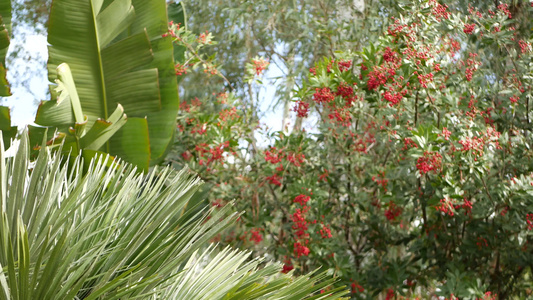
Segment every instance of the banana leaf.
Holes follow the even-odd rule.
[[[83,115],[87,119],[83,129],[89,133],[93,127],[102,125],[102,120],[109,120],[118,107],[122,107],[127,117],[127,122],[97,150],[109,153],[135,165],[143,171],[162,160],[173,138],[176,116],[179,105],[176,77],[174,73],[173,51],[171,39],[160,37],[167,29],[166,4],[164,0],[143,0],[139,1],[123,0],[106,1],[102,0],[53,0],[48,31],[49,55],[48,68],[50,82],[58,76],[58,67],[63,63],[67,63],[70,68]],[[60,133],[67,134],[64,124],[53,124],[54,115],[41,111],[38,124],[45,124],[56,127]]]
[[[9,85],[7,81],[6,76],[5,60],[10,42],[11,26],[11,0],[0,0],[0,96],[10,96],[11,94]]]

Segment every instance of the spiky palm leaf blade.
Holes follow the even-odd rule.
[[[155,170],[147,175],[139,174],[132,165],[115,161],[110,163],[103,155],[84,165],[80,155],[70,164],[56,152],[52,152],[46,147],[42,147],[35,162],[30,162],[28,135],[24,133],[15,157],[6,157],[0,137],[0,269],[0,300],[59,299],[222,299],[328,299],[342,295],[345,291],[338,289],[329,290],[324,294],[318,294],[319,290],[326,288],[334,282],[324,274],[295,277],[290,274],[280,274],[281,264],[269,264],[263,268],[258,267],[262,259],[249,260],[250,253],[227,249],[217,254],[213,246],[198,256],[198,250],[239,216],[231,211],[231,205],[207,212],[203,208],[201,182],[185,170],[179,172],[169,169]],[[208,258],[208,264],[202,264]]]
[[[264,262],[264,258],[249,259],[252,253],[228,248],[217,252],[213,246],[200,254],[196,253],[190,258],[183,272],[177,274],[173,284],[161,294],[153,299],[193,300],[208,299],[233,300],[249,300],[253,299],[278,300],[325,299],[338,299],[349,292],[343,287],[327,289],[336,281],[325,273],[317,274],[313,273],[298,277],[293,276],[292,272],[288,274],[281,274],[282,265],[278,263],[268,263],[263,268],[258,267]],[[323,289],[323,293],[319,292]]]
[[[35,162],[29,162],[29,147],[27,135],[23,135],[16,157],[9,158],[0,150],[0,264],[4,271],[0,273],[0,299],[121,299],[146,298],[168,282],[193,253],[228,225],[236,216],[229,207],[207,216],[206,211],[196,212],[190,203],[201,203],[195,198],[202,183],[185,171],[177,172],[169,169],[155,170],[147,176],[139,175],[131,165],[114,163],[110,166],[104,157],[92,161],[87,171],[79,159],[67,166],[57,154],[52,154],[44,146]]]

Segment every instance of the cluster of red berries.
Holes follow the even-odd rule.
[[[431,171],[435,172],[436,173],[441,170],[442,162],[442,156],[437,152],[424,151],[424,156],[418,158],[416,166],[418,170],[419,170],[421,175],[423,175]]]

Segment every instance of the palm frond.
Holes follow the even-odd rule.
[[[349,292],[343,287],[327,290],[336,281],[324,273],[316,274],[312,273],[304,276],[296,277],[291,274],[281,274],[282,265],[278,263],[268,263],[263,267],[259,266],[264,263],[265,258],[257,258],[249,260],[251,253],[227,248],[218,252],[212,246],[200,254],[196,251],[188,261],[183,272],[178,273],[172,285],[154,299],[172,299],[179,300],[212,299],[235,300],[260,299],[270,300],[277,299],[281,300],[322,299],[338,299]]]
[[[28,136],[24,132],[15,157],[6,157],[0,137],[0,267],[0,300],[59,299],[260,299],[330,299],[347,293],[342,289],[332,289],[323,294],[317,292],[333,284],[333,280],[323,273],[298,277],[280,273],[281,264],[268,264],[260,269],[263,258],[249,260],[250,253],[227,249],[217,253],[212,245],[200,254],[200,250],[212,238],[231,224],[238,217],[230,204],[220,209],[206,211],[200,190],[202,182],[186,170],[178,172],[168,168],[154,171],[146,175],[139,174],[134,166],[120,161],[109,161],[109,156],[100,156],[85,163],[80,155],[70,163],[58,152],[50,152],[50,148],[42,147],[36,160],[31,162]]]
[[[137,173],[132,165],[115,162],[109,167],[108,158],[102,156],[90,162],[85,173],[81,157],[68,164],[63,162],[58,154],[52,154],[43,146],[35,163],[29,163],[29,145],[27,135],[23,135],[16,158],[8,158],[0,151],[1,208],[0,229],[0,262],[4,271],[0,277],[1,299],[124,299],[152,293],[165,284],[196,250],[231,223],[237,217],[229,208],[210,213],[210,220],[205,210],[192,213],[194,207],[186,206],[201,186],[201,182],[185,170],[178,172],[169,169],[155,170],[146,177]]]

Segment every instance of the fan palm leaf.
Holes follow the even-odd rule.
[[[206,299],[237,300],[249,300],[253,299],[276,300],[327,299],[338,299],[349,292],[343,287],[328,290],[320,293],[321,289],[326,289],[335,281],[324,273],[316,275],[312,273],[295,278],[292,274],[281,274],[282,265],[278,263],[269,263],[260,269],[259,265],[264,263],[265,258],[258,258],[250,260],[251,253],[227,248],[221,251],[216,251],[214,247],[210,247],[201,253],[195,252],[188,261],[183,272],[177,274],[173,284],[156,298],[161,299],[187,300]]]
[[[99,156],[84,164],[80,155],[68,165],[58,152],[42,147],[35,162],[29,162],[30,146],[27,134],[23,134],[15,157],[7,157],[0,142],[0,269],[0,300],[59,299],[316,299],[325,299],[342,295],[344,291],[331,289],[325,294],[318,294],[319,290],[330,286],[333,281],[324,275],[294,277],[290,274],[280,274],[281,264],[269,264],[263,268],[258,267],[262,259],[249,260],[250,253],[226,249],[219,253],[212,246],[202,252],[198,251],[215,236],[230,225],[238,216],[229,205],[219,209],[206,210],[201,191],[202,182],[186,170],[156,169],[146,175],[136,172],[135,166],[117,161],[109,161],[109,156]]]
[[[23,135],[15,158],[8,158],[1,151],[0,180],[1,217],[0,222],[0,263],[4,270],[0,275],[1,299],[124,299],[151,294],[173,277],[176,270],[198,249],[235,219],[236,214],[229,212],[230,208],[211,214],[209,220],[205,211],[194,210],[194,203],[202,203],[195,198],[202,184],[185,170],[176,172],[169,169],[155,170],[146,177],[137,173],[131,164],[113,163],[108,167],[105,156],[92,161],[87,172],[83,172],[83,164],[79,156],[68,168],[57,154],[52,154],[43,146],[35,163],[29,163],[29,144],[27,136]]]

